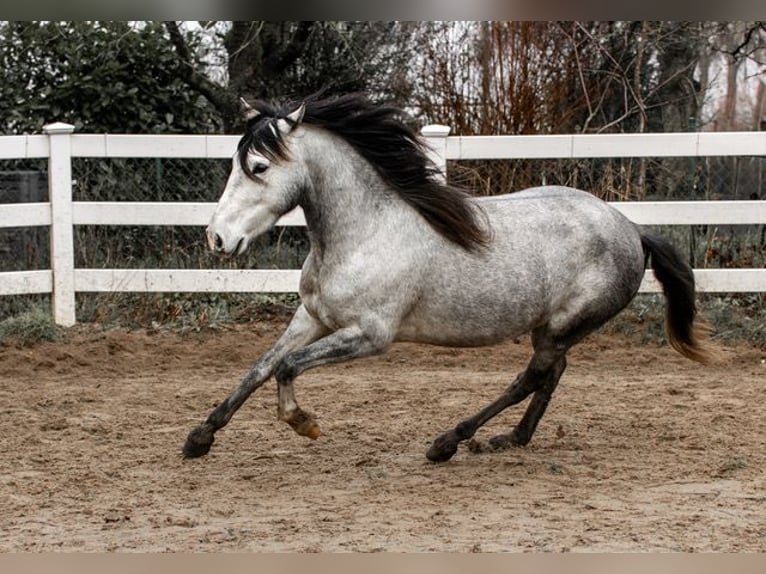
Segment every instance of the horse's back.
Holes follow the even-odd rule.
[[[594,223],[605,218],[616,220],[623,224],[629,222],[620,212],[607,203],[588,192],[574,188],[563,186],[539,186],[512,193],[485,197],[478,197],[474,199],[482,208],[492,221],[497,222],[498,218],[550,224],[555,222],[555,217],[567,214],[575,215],[582,224]]]
[[[592,259],[588,255],[602,255],[606,253],[613,255],[640,256],[640,237],[637,227],[615,208],[589,193],[577,189],[560,186],[544,186],[524,190],[516,193],[475,199],[486,215],[493,234],[493,250],[503,257],[508,250],[527,249],[540,253],[549,262],[571,260],[576,253],[582,253],[585,260]]]

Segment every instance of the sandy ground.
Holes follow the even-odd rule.
[[[531,444],[493,454],[472,454],[464,446],[449,463],[432,464],[423,456],[432,439],[492,400],[524,365],[530,353],[527,340],[493,348],[457,350],[400,344],[384,357],[315,370],[300,377],[295,388],[302,407],[316,412],[324,434],[315,442],[299,436],[276,418],[276,393],[273,381],[261,388],[218,436],[209,456],[187,461],[178,456],[186,435],[235,386],[250,363],[276,339],[284,323],[274,321],[182,336],[162,331],[102,331],[92,325],[73,328],[63,341],[27,349],[0,347],[0,551],[424,551],[766,551],[766,351],[733,347],[729,364],[706,368],[685,360],[666,347],[642,346],[618,337],[595,336],[571,352],[570,365]],[[522,414],[522,406],[510,409],[479,432],[483,438],[508,430]]]

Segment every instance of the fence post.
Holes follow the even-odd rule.
[[[424,126],[421,130],[421,134],[426,140],[430,148],[429,156],[441,173],[443,181],[446,182],[447,176],[446,153],[446,139],[450,132],[450,126],[438,125],[437,124]]]
[[[44,126],[43,130],[49,137],[49,164],[48,168],[49,188],[49,198],[51,209],[50,254],[53,282],[52,306],[55,323],[64,326],[70,326],[76,323],[75,309],[73,225],[71,148],[71,135],[74,130],[74,125],[57,122]]]

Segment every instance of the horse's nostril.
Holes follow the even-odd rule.
[[[216,250],[222,250],[223,248],[223,240],[219,234],[215,234],[214,241],[214,246]]]

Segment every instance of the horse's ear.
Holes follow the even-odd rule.
[[[241,109],[244,119],[248,121],[257,117],[260,115],[260,112],[251,106],[244,98],[240,97]]]
[[[286,116],[286,119],[282,118],[278,120],[277,124],[278,128],[282,134],[287,134],[301,122],[305,112],[305,103],[302,103],[298,108]]]
[[[305,103],[302,103],[298,108],[287,116],[295,125],[301,122],[303,117],[305,113]]]

